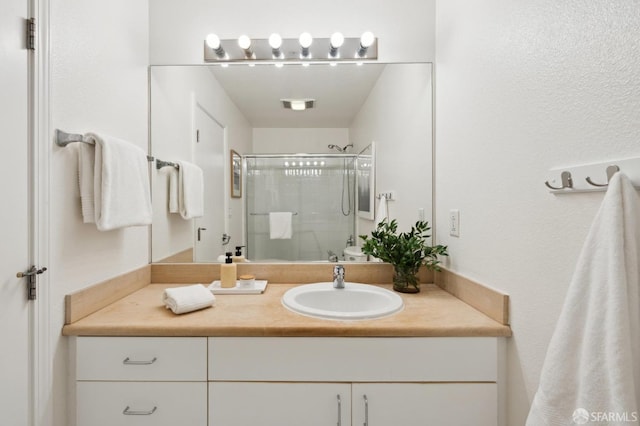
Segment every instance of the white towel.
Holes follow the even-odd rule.
[[[78,166],[79,184],[81,203],[81,209],[84,223],[95,223],[94,181],[95,177],[95,146],[84,143],[79,144],[78,158],[79,162]]]
[[[95,222],[98,229],[102,231],[106,231],[131,226],[149,225],[152,221],[152,214],[148,168],[146,153],[140,148],[128,142],[107,136],[101,136],[90,133],[85,135],[85,139],[95,141],[95,146],[81,146],[79,153],[79,178],[83,218],[85,223]],[[90,205],[93,198],[93,213]]]
[[[164,289],[162,300],[166,308],[171,310],[176,314],[181,314],[213,306],[215,299],[213,293],[201,284]]]
[[[174,167],[167,167],[168,181],[168,209],[170,213],[179,213],[179,200],[178,179],[178,170]]]
[[[388,220],[388,205],[387,198],[384,196],[380,196],[380,198],[377,209],[375,213],[375,225],[377,226],[378,224],[382,222],[386,219]]]
[[[292,239],[292,212],[269,212],[269,219],[270,239]]]
[[[179,166],[178,177],[178,193],[179,209],[181,216],[185,219],[190,219],[204,216],[204,182],[202,169],[194,164],[184,161],[178,161]]]
[[[640,200],[629,179],[619,171],[611,180],[606,194],[583,247],[569,288],[559,320],[549,346],[541,375],[539,387],[533,401],[526,426],[564,426],[574,424],[633,424],[638,425],[638,414],[640,391],[640,302],[639,292],[640,278]],[[635,421],[627,422],[620,419],[632,420],[635,413]]]

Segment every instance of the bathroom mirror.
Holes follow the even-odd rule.
[[[204,186],[212,217],[204,226],[167,212],[168,179],[161,169],[152,173],[154,215],[151,246],[153,262],[217,261],[220,255],[250,241],[247,222],[253,218],[248,208],[247,173],[260,182],[260,197],[270,199],[269,211],[309,211],[308,219],[293,214],[292,238],[299,246],[288,252],[316,252],[300,260],[326,261],[330,250],[341,260],[345,245],[360,243],[358,236],[373,230],[379,192],[393,194],[385,209],[401,228],[409,228],[417,219],[432,220],[432,69],[429,63],[368,64],[347,64],[287,65],[279,68],[273,65],[187,66],[152,66],[150,70],[150,122],[151,156],[167,161],[191,161],[208,170]],[[317,243],[336,229],[336,220],[316,221],[320,209],[352,214],[353,224],[345,227],[349,235],[339,235],[329,250]],[[275,184],[275,174],[291,177],[297,174],[303,183],[294,190],[299,192],[301,208],[280,206],[277,201],[285,195]],[[284,159],[269,169],[247,163],[248,156],[284,156],[310,155],[309,159],[286,166]],[[342,175],[323,185],[330,195],[325,199],[318,195],[316,177],[333,173],[341,169]],[[301,99],[314,108],[303,110],[287,108],[285,104]],[[268,224],[268,211],[256,211],[257,218]],[[367,157],[372,141],[375,145],[375,156]],[[332,159],[321,167],[319,155]],[[277,255],[272,261],[292,261]],[[375,165],[365,178],[367,164]],[[358,195],[356,174],[362,187]],[[275,241],[284,247],[289,241]],[[362,160],[353,160],[359,152]]]

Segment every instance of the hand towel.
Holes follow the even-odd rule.
[[[81,204],[81,210],[84,223],[95,223],[94,181],[95,175],[95,146],[91,144],[81,143],[79,145],[78,157],[79,161],[78,168],[79,185]]]
[[[619,171],[612,177],[606,194],[584,244],[555,330],[549,346],[542,370],[539,387],[535,395],[527,421],[526,426],[562,426],[592,422],[599,424],[638,424],[638,420],[626,422],[638,414],[640,392],[640,300],[638,288],[640,284],[640,200],[630,180]]]
[[[381,195],[379,201],[376,212],[375,213],[375,222],[376,228],[378,224],[382,222],[386,219],[388,220],[388,204],[386,196]]]
[[[168,209],[169,213],[179,213],[179,200],[178,179],[178,170],[174,167],[167,167],[168,179]]]
[[[213,306],[216,297],[205,287],[201,284],[194,285],[171,288],[167,288],[163,293],[163,302],[166,308],[171,310],[176,314],[181,314],[190,312]]]
[[[269,212],[269,219],[270,239],[292,239],[292,212]]]
[[[190,219],[204,216],[204,182],[202,169],[196,165],[185,161],[178,161],[179,166],[178,175],[178,193],[179,209],[181,216],[185,219]]]
[[[94,153],[94,166],[93,189],[95,220],[98,230],[105,231],[132,226],[150,225],[152,221],[152,214],[147,155],[142,149],[131,143],[113,137],[89,133],[84,137],[95,142]]]

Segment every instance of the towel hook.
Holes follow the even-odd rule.
[[[608,167],[607,167],[606,171],[607,177],[607,183],[605,184],[601,184],[593,182],[590,177],[586,177],[586,180],[590,185],[598,187],[604,187],[608,186],[609,183],[612,178],[615,174],[616,173],[620,171],[620,168],[616,165],[612,165]]]
[[[545,185],[549,188],[553,190],[562,190],[567,188],[572,189],[573,187],[573,182],[571,174],[569,171],[563,171],[561,174],[561,182],[562,186],[560,187],[555,187],[551,185],[548,181],[545,181]]]

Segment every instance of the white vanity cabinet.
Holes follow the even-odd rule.
[[[499,424],[498,381],[499,338],[330,338],[209,338],[209,426],[261,424],[322,425],[326,424],[375,426],[380,425],[406,426],[425,425],[495,426]]]
[[[160,426],[181,424],[197,426],[207,426],[207,338],[121,337],[78,337],[74,339],[76,360],[76,426],[106,426],[121,425]]]

